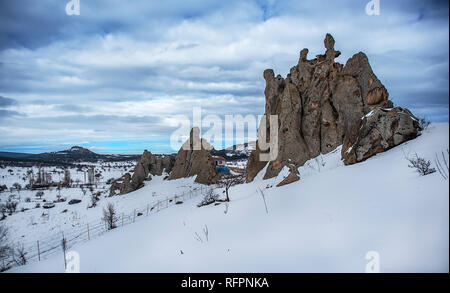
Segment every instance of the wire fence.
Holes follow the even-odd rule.
[[[62,242],[64,238],[66,250],[71,248],[77,244],[89,241],[111,230],[108,226],[108,224],[103,217],[94,221],[88,222],[83,226],[49,235],[36,241],[27,241],[21,243],[21,256],[25,259],[27,264],[32,262],[41,261],[58,252],[63,252]],[[116,210],[114,222],[115,227],[120,227],[134,223],[143,218],[159,212],[173,205],[181,204],[186,201],[204,193],[205,188],[201,186],[181,194],[160,199],[156,202],[149,203],[129,209],[125,212]],[[21,264],[21,257],[15,252],[10,254],[7,258],[2,258],[0,265],[5,270]]]

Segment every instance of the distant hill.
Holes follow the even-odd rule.
[[[20,159],[21,158],[25,158],[33,155],[31,154],[24,153],[8,152],[0,152],[0,157],[3,158],[16,158]]]
[[[256,149],[256,141],[249,141],[251,142],[240,144],[234,145],[225,149],[225,150],[229,151],[233,151],[237,153],[244,153],[248,155],[250,154],[252,150]]]
[[[88,149],[78,146],[74,146],[67,150],[55,152],[50,152],[38,154],[31,154],[8,152],[0,152],[0,159],[5,160],[22,161],[20,160],[29,161],[45,162],[66,163],[88,162],[109,161],[115,161],[138,160],[142,155],[108,155],[98,154]]]
[[[212,155],[217,156],[221,156],[225,158],[229,161],[232,161],[246,159],[248,158],[251,152],[251,151],[255,149],[256,143],[255,141],[252,141],[248,143],[234,145],[225,149],[219,150],[215,150],[214,148],[211,152]]]

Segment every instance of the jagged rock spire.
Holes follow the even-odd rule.
[[[308,49],[301,50],[298,64],[291,69],[287,77],[276,76],[271,69],[265,70],[263,75],[266,82],[265,94],[266,100],[265,115],[278,115],[278,157],[268,164],[264,178],[276,177],[283,167],[302,166],[307,160],[331,151],[343,144],[342,156],[346,164],[355,163],[418,135],[418,128],[411,113],[400,108],[391,112],[377,111],[378,120],[370,119],[370,123],[361,124],[365,115],[377,108],[392,108],[393,104],[388,98],[388,92],[372,71],[366,55],[360,52],[348,60],[345,66],[333,60],[342,53],[335,50],[335,41],[331,34],[325,34],[324,45],[326,50],[324,55],[318,55],[312,60],[307,59]],[[257,147],[250,156],[246,170],[247,181],[251,181],[268,163],[259,161],[260,151]],[[353,145],[357,148],[347,152]],[[347,153],[352,155],[347,159]],[[384,130],[377,132],[377,128]],[[400,135],[393,137],[395,133]],[[362,129],[367,132],[361,133]],[[382,123],[376,127],[377,123]]]

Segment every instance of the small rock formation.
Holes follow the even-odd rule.
[[[297,169],[310,159],[333,150],[343,143],[342,154],[345,164],[351,164],[364,160],[373,155],[417,136],[421,130],[416,119],[407,109],[394,108],[387,90],[373,72],[366,55],[361,52],[356,54],[343,65],[333,60],[341,54],[333,48],[336,41],[327,33],[324,42],[326,53],[311,60],[307,59],[308,49],[301,50],[298,64],[292,68],[284,80],[280,75],[275,76],[272,69],[265,70],[263,75],[266,82],[265,94],[266,100],[265,111],[268,137],[270,132],[269,115],[278,115],[278,158],[268,163],[264,179],[275,177],[286,166],[290,168],[292,163]],[[246,170],[246,179],[249,183],[267,164],[259,160],[260,150],[258,146],[250,155]],[[291,179],[295,178],[296,173],[292,173]],[[374,115],[367,115],[371,110]]]
[[[406,141],[417,137],[420,126],[419,121],[409,110],[399,107],[390,109],[376,108],[364,117],[360,122],[355,124],[351,135],[345,137],[343,147],[342,158],[345,165],[353,164],[364,160],[378,153],[383,152]]]
[[[299,180],[300,179],[298,170],[297,169],[295,165],[291,164],[289,165],[290,171],[289,175],[276,185],[278,187],[292,183]]]
[[[131,177],[130,173],[125,173],[122,177],[112,182],[110,189],[110,196],[112,196],[116,195],[116,191],[119,191],[119,194],[125,194],[131,192],[135,190],[132,184],[131,183]]]
[[[195,127],[190,131],[190,137],[183,145],[176,156],[175,164],[169,177],[169,180],[187,177],[196,176],[195,182],[205,184],[213,184],[217,182],[218,174],[212,157],[210,153],[212,147],[205,139],[201,139],[199,134],[200,132],[199,128]]]
[[[175,159],[174,156],[169,155],[162,157],[158,157],[154,155],[149,151],[145,150],[140,159],[136,165],[134,169],[133,176],[128,173],[124,174],[121,178],[113,182],[110,189],[110,196],[115,195],[118,189],[120,194],[125,194],[136,190],[143,186],[144,181],[148,181],[152,179],[150,175],[157,176],[161,176],[163,172],[170,173],[174,164]]]

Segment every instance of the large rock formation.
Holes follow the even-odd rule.
[[[196,176],[195,182],[205,184],[213,184],[217,182],[218,174],[211,155],[209,151],[213,148],[205,139],[201,139],[199,134],[200,132],[199,128],[195,127],[191,130],[189,139],[183,144],[178,153],[175,160],[175,164],[169,177],[169,180],[187,177]]]
[[[298,64],[292,68],[284,80],[280,75],[275,76],[272,69],[265,70],[263,75],[266,82],[265,95],[266,99],[265,114],[267,119],[269,115],[278,115],[278,157],[268,164],[264,178],[276,177],[284,166],[301,166],[308,160],[321,154],[328,153],[343,143],[342,154],[345,164],[351,164],[364,160],[373,155],[417,136],[420,129],[416,119],[407,109],[394,108],[387,90],[373,72],[366,55],[360,52],[351,57],[344,66],[333,60],[341,54],[334,49],[335,40],[327,33],[324,42],[326,53],[311,60],[307,59],[308,49],[302,49]],[[246,170],[247,182],[251,181],[267,164],[259,160],[260,150],[258,146],[250,156]],[[270,125],[268,119],[266,124],[268,136],[270,132]],[[293,180],[296,174],[291,171]],[[367,115],[370,111],[374,115]]]
[[[121,178],[113,182],[110,189],[110,196],[115,195],[117,190],[121,194],[125,194],[133,191],[143,186],[144,181],[151,180],[151,175],[156,176],[161,176],[165,171],[168,175],[171,171],[175,161],[175,157],[173,155],[159,156],[160,157],[153,155],[150,151],[145,150],[143,154],[134,169],[133,176],[128,173],[124,174]]]

